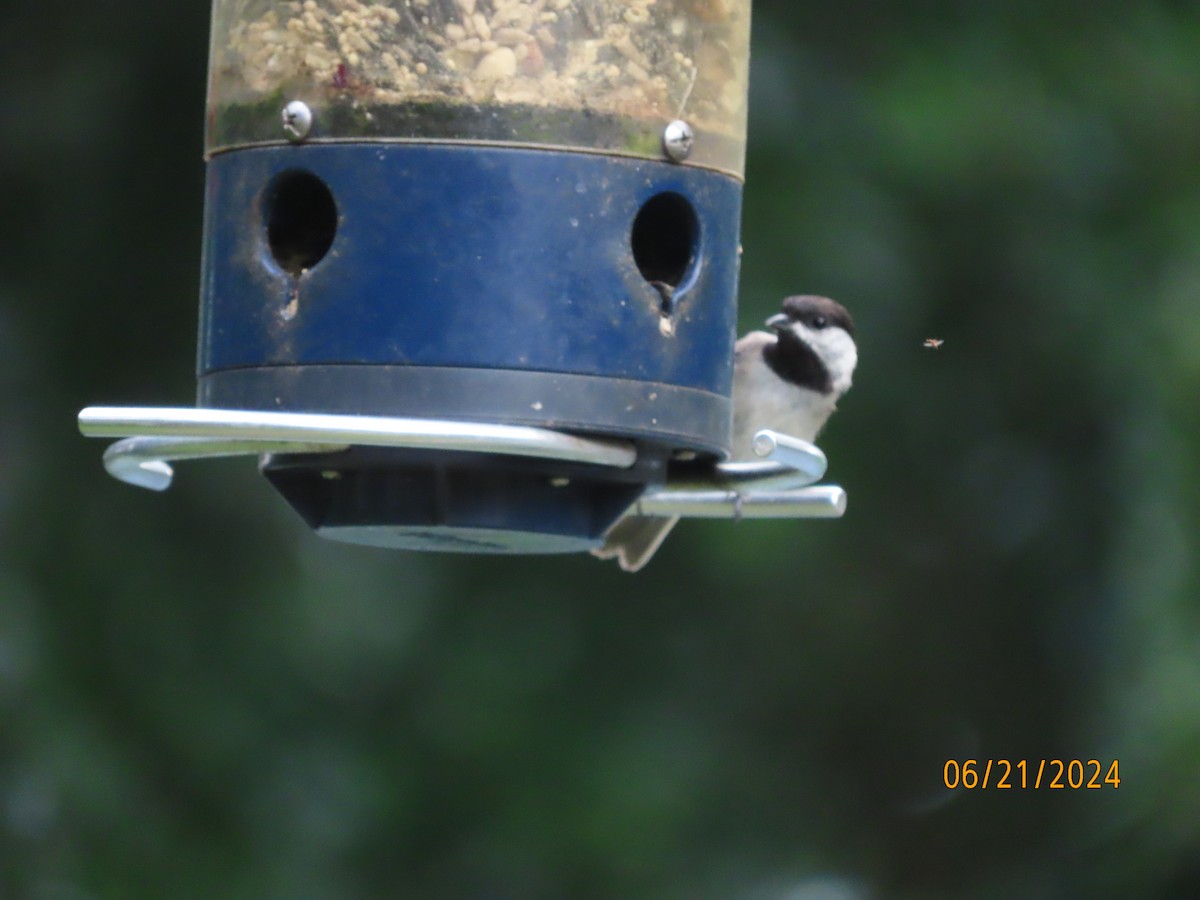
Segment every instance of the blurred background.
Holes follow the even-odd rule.
[[[755,328],[786,293],[828,293],[855,313],[862,364],[822,444],[851,504],[842,522],[683,523],[649,568],[635,578],[590,558],[480,558],[407,554],[324,542],[312,535],[247,461],[186,464],[165,496],[119,485],[100,469],[101,443],[79,437],[74,416],[85,404],[184,405],[192,403],[200,256],[207,3],[5,4],[0,37],[0,757],[0,896],[33,898],[194,897],[739,898],[781,900],[934,897],[1200,897],[1200,589],[1195,548],[1200,506],[1200,11],[1191,3],[1094,1],[758,4],[755,17],[740,324]],[[950,792],[941,785],[945,761],[968,758],[1120,760],[1119,789]]]

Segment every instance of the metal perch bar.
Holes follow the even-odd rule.
[[[650,490],[633,505],[639,515],[658,516],[678,516],[691,518],[839,518],[844,514],[846,506],[846,491],[837,485],[825,485],[782,491],[740,491],[720,490],[700,491]]]

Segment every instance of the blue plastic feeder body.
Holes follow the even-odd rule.
[[[636,440],[649,461],[684,451],[721,456],[728,448],[742,183],[728,174],[692,166],[592,153],[472,145],[362,142],[260,147],[219,152],[209,162],[199,360],[199,404],[209,407],[407,416],[531,425]],[[528,507],[527,521],[494,522],[495,497],[481,513],[446,517],[447,497],[430,497],[430,513],[396,514],[395,505],[374,500],[370,510],[328,493],[337,485],[294,487],[309,468],[294,458],[267,469],[276,484],[314,525],[354,540],[427,549],[580,549],[591,544],[647,482],[662,478],[661,466],[622,476],[631,486],[601,503],[599,487],[584,499],[567,497],[553,516],[546,496]],[[377,480],[401,467],[374,454],[350,467]],[[523,464],[512,489],[523,497],[538,494],[535,475]],[[411,492],[418,472],[446,462],[424,459],[394,476]],[[499,537],[490,548],[478,537],[489,529]],[[475,471],[469,460],[451,468],[456,472]],[[593,487],[612,481],[597,473]]]
[[[540,425],[627,436],[718,453],[727,447],[741,189],[738,181],[720,173],[651,161],[578,153],[462,146],[337,144],[243,150],[218,154],[210,162],[200,363],[201,405],[457,418]],[[326,252],[307,230],[320,231],[322,184],[334,206],[334,231]],[[641,209],[656,198],[639,249],[649,280],[634,259],[633,225]],[[676,315],[663,327],[663,286],[671,292]]]

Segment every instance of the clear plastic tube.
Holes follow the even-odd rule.
[[[696,143],[688,162],[742,175],[744,156],[751,0],[234,0],[215,0],[210,69],[208,150],[212,152],[248,144],[286,140],[279,124],[282,106],[300,99],[315,112],[314,140],[451,140],[545,146],[659,158],[665,124],[680,117],[692,126]]]

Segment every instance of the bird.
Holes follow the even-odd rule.
[[[815,441],[842,396],[850,389],[858,358],[852,318],[844,306],[824,296],[798,295],[784,298],[780,312],[764,321],[769,331],[752,331],[738,340],[734,347],[733,410],[731,461],[754,460],[753,436],[765,427],[810,442]],[[626,513],[606,531],[602,546],[590,552],[601,559],[616,559],[622,570],[635,573],[647,564],[676,523],[679,517],[642,516]]]
[[[924,347],[931,349],[939,349],[944,343],[944,339],[928,338],[924,340]]]

